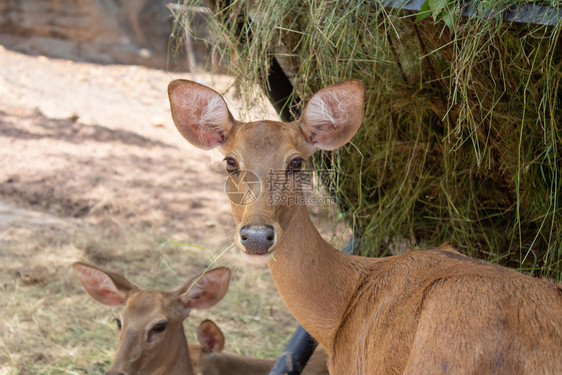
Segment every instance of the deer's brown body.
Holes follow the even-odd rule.
[[[207,87],[188,81],[179,80],[170,83],[169,92],[174,122],[184,137],[198,147],[205,149],[220,147],[227,164],[227,172],[241,193],[248,187],[241,171],[249,170],[260,178],[262,187],[259,197],[248,205],[232,204],[232,212],[237,224],[236,244],[250,260],[266,261],[283,300],[300,324],[325,347],[330,357],[330,373],[334,375],[413,374],[562,374],[562,290],[560,286],[526,276],[511,270],[465,257],[446,245],[431,251],[413,251],[394,257],[375,259],[346,255],[335,249],[321,237],[309,217],[306,206],[297,203],[302,191],[292,177],[300,173],[303,162],[317,149],[332,150],[348,142],[362,123],[364,86],[358,81],[347,81],[321,90],[309,100],[300,120],[289,123],[266,121],[244,123],[234,120],[220,95]],[[282,191],[272,191],[277,184],[284,187]]]
[[[439,249],[424,252],[414,251],[361,265],[363,276],[358,280],[356,292],[350,300],[337,331],[331,340],[332,363],[331,367],[334,373],[368,374],[372,373],[405,374],[556,374],[562,370],[561,346],[562,326],[560,315],[562,292],[559,286],[525,276],[509,269],[472,260],[445,246]]]
[[[194,362],[193,366],[195,370],[195,375],[268,375],[274,363],[273,360],[255,358],[238,355],[229,352],[215,353],[207,353],[201,351],[201,347],[196,344],[190,344],[190,352]]]

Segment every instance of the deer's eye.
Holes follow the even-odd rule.
[[[120,320],[121,319],[116,318],[114,319],[118,330],[121,330],[122,326],[122,324]]]
[[[228,173],[235,173],[238,171],[239,167],[237,162],[234,158],[228,157],[227,157],[224,159],[226,163],[226,169]]]
[[[297,157],[293,159],[292,159],[289,164],[288,167],[288,171],[290,172],[294,172],[302,170],[304,166],[304,159],[301,157]]]
[[[149,343],[153,338],[154,336],[159,334],[165,331],[167,327],[168,323],[165,321],[163,321],[156,324],[152,327],[148,333],[148,337],[147,339]]]
[[[161,323],[157,323],[151,330],[152,332],[159,333],[163,332],[166,328],[167,326],[167,322],[159,322]]]

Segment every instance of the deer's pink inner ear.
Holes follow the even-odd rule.
[[[217,347],[217,343],[216,339],[212,336],[206,336],[201,338],[201,344],[205,347],[208,352],[216,352]]]
[[[191,143],[197,147],[204,149],[211,149],[220,145],[226,141],[233,124],[232,117],[224,100],[220,94],[209,88],[191,81],[178,80],[171,83],[169,87],[169,94],[173,120],[180,133]]]
[[[358,129],[363,119],[364,105],[364,87],[361,81],[354,80],[350,80],[322,89],[311,98],[306,107],[301,118],[301,128],[305,136],[307,142],[317,148],[328,150],[333,150],[349,142]]]
[[[197,331],[197,336],[200,343],[206,350],[208,352],[213,353],[217,353],[221,352],[224,348],[225,340],[224,336],[222,332],[215,323],[209,320],[204,320],[200,325]]]
[[[185,308],[202,310],[207,309],[215,305],[223,299],[228,289],[230,278],[230,270],[224,267],[220,267],[209,271],[195,277],[179,289],[180,299]]]
[[[109,276],[101,270],[83,265],[74,265],[74,269],[84,289],[93,299],[102,304],[109,306],[119,306],[123,304],[127,297],[127,290],[120,290]]]
[[[98,292],[99,294],[99,298],[104,300],[105,304],[109,306],[119,306],[124,304],[125,303],[126,297],[123,295],[112,290],[103,289]]]

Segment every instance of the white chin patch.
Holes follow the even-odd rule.
[[[266,264],[272,256],[272,252],[265,254],[255,255],[257,254],[251,254],[243,250],[239,250],[242,255],[245,261],[252,264],[261,265]]]

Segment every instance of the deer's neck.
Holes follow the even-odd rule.
[[[356,257],[352,257],[337,250],[323,239],[310,219],[305,206],[301,206],[289,225],[285,228],[283,238],[268,263],[269,268],[281,296],[291,313],[304,328],[324,346],[328,347],[337,329],[351,297],[356,289],[361,276],[361,266],[355,261]]]

